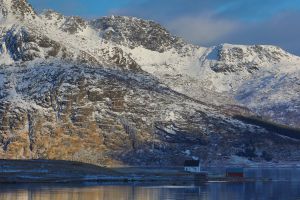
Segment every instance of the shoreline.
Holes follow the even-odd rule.
[[[241,178],[227,177],[222,173],[214,174],[204,172],[197,174],[188,173],[183,171],[179,168],[173,169],[167,167],[165,168],[125,167],[121,168],[107,168],[78,162],[50,160],[0,160],[0,184],[12,184],[35,183],[42,183],[46,184],[57,183],[82,183],[87,182],[110,183],[155,183],[164,182],[173,184],[182,183],[196,183],[219,182],[265,182],[272,181],[272,179],[264,177],[257,178],[245,177]],[[290,166],[293,168],[296,166]],[[275,169],[277,167],[271,167]]]

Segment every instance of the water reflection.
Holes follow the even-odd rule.
[[[288,200],[295,200],[300,199],[300,184],[285,182],[277,182],[275,183],[249,183],[245,184],[233,183],[209,183],[206,185],[195,187],[175,187],[161,186],[157,187],[135,186],[99,186],[89,187],[67,188],[60,189],[56,188],[26,189],[0,190],[0,200],[220,200],[218,199],[227,200],[258,199],[267,200],[272,199],[279,200],[283,199]]]
[[[90,200],[108,200],[112,199],[113,200],[122,199],[126,200],[137,199],[156,199],[152,197],[157,196],[156,192],[150,192],[144,189],[137,188],[133,187],[117,187],[108,186],[104,187],[82,188],[51,189],[31,190],[21,190],[13,191],[9,192],[9,191],[5,192],[0,195],[0,199],[7,200]],[[140,198],[145,197],[147,198]]]
[[[209,183],[198,186],[138,186],[134,185],[128,186],[122,186],[72,185],[39,186],[37,185],[30,186],[26,185],[0,185],[0,200],[244,200],[253,200],[257,199],[262,200],[268,200],[272,199],[277,200],[300,200],[300,170],[281,170],[280,172],[267,170],[253,171],[254,170],[248,172],[254,176],[269,176],[276,177],[276,181],[270,182],[244,183]]]
[[[76,188],[54,189],[50,189],[52,188],[37,190],[38,189],[30,190],[21,190],[1,192],[0,199],[7,200],[90,200],[119,200],[117,199],[124,200],[141,199],[148,200],[157,199],[160,195],[160,190],[149,190],[145,188],[140,188],[124,186],[123,187],[119,186],[105,186],[100,187]]]

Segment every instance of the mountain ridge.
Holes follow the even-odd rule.
[[[142,67],[144,71],[151,73],[173,89],[189,96],[209,102],[216,96],[221,96],[220,100],[212,101],[217,104],[223,103],[223,99],[228,99],[227,103],[248,106],[245,100],[241,97],[254,87],[244,88],[244,86],[251,83],[252,77],[264,77],[267,71],[273,71],[275,78],[296,72],[296,79],[300,72],[295,68],[289,72],[281,67],[272,67],[276,65],[296,65],[300,62],[299,58],[284,51],[278,47],[265,45],[257,45],[249,46],[224,44],[209,48],[192,45],[173,35],[157,23],[133,17],[110,16],[90,21],[86,21],[79,17],[66,17],[53,11],[46,11],[34,19],[30,19],[26,21],[46,21],[52,28],[54,33],[58,30],[68,33],[64,35],[57,33],[53,36],[47,32],[43,34],[28,33],[28,30],[21,27],[21,32],[16,35],[14,41],[18,40],[19,34],[28,35],[25,49],[13,44],[5,44],[1,46],[2,57],[6,64],[12,62],[9,55],[14,55],[13,60],[32,60],[40,58],[44,59],[60,57],[67,60],[75,60],[79,62],[86,62],[93,65],[112,66],[116,65],[122,68],[135,69]],[[286,108],[290,114],[296,118],[290,123],[283,119],[285,114],[284,110],[280,116],[272,114],[272,107],[281,107],[285,102],[275,102],[270,100],[267,106],[263,105],[258,109],[250,108],[255,112],[268,118],[273,118],[276,122],[296,126],[299,114],[297,110],[298,105]],[[24,10],[33,10],[28,13],[36,13],[30,5],[24,6],[27,1],[11,0],[5,0],[6,4],[14,3],[18,5],[23,5]],[[93,46],[92,51],[79,40],[81,36],[83,41],[90,40],[89,46]],[[296,97],[288,97],[288,101],[297,103]],[[70,38],[69,34],[75,37],[66,44],[65,38]],[[266,99],[272,95],[270,90],[267,95],[262,97]],[[297,91],[298,86],[294,84],[292,90]],[[34,45],[30,40],[40,40]],[[7,47],[12,45],[13,49],[9,52]],[[39,28],[35,32],[45,32]],[[281,93],[279,99],[287,95]],[[207,99],[203,94],[210,94]],[[282,91],[291,89],[284,87]],[[92,44],[99,40],[98,45]],[[16,32],[14,27],[11,32]],[[77,42],[79,41],[79,45],[74,46]],[[185,87],[192,84],[191,88]],[[254,97],[248,98],[255,101]],[[17,52],[19,48],[23,52]],[[140,55],[142,51],[146,55]],[[199,84],[205,86],[199,88]],[[21,13],[14,13],[15,16]],[[111,63],[111,59],[116,61]],[[98,48],[106,45],[104,48]]]
[[[78,17],[66,17],[53,11],[48,11],[31,17],[32,13],[26,3],[23,11],[13,12],[0,22],[0,149],[0,158],[64,159],[89,162],[99,165],[180,165],[182,160],[196,157],[206,164],[234,163],[240,155],[245,155],[238,160],[245,163],[266,162],[263,155],[270,154],[274,162],[291,162],[299,160],[299,142],[256,124],[249,124],[235,118],[238,114],[245,117],[264,116],[276,121],[298,127],[299,111],[298,88],[299,58],[273,46],[249,46],[224,44],[214,47],[202,47],[190,44],[171,34],[157,23],[136,18],[113,16],[91,21],[84,20]],[[276,106],[285,104],[282,112],[277,112],[275,116],[269,106]],[[23,4],[26,0],[2,0],[7,6],[11,2]],[[282,119],[287,109],[290,113],[288,118]],[[250,155],[244,154],[250,149],[255,151]],[[26,12],[28,17],[19,18]],[[271,89],[275,87],[279,88],[275,92]]]

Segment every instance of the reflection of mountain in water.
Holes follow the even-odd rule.
[[[74,188],[60,187],[44,187],[44,188],[25,186],[26,189],[22,189],[22,186],[17,189],[10,189],[6,186],[1,186],[0,193],[0,199],[3,200],[220,200],[218,199],[227,200],[255,199],[268,200],[272,199],[277,200],[294,200],[300,198],[300,182],[298,181],[300,178],[300,169],[287,169],[270,169],[258,170],[252,169],[247,171],[248,176],[267,177],[271,177],[275,179],[283,179],[287,181],[247,183],[210,183],[196,187],[190,186],[181,187],[177,186],[159,186],[155,187],[151,186],[103,186],[81,187],[75,186]]]

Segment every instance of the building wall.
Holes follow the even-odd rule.
[[[243,173],[231,172],[227,172],[226,176],[229,177],[242,177],[240,178],[244,177],[244,174]]]
[[[192,172],[196,172],[194,173],[198,172],[201,172],[201,168],[199,167],[185,167],[185,171]]]

